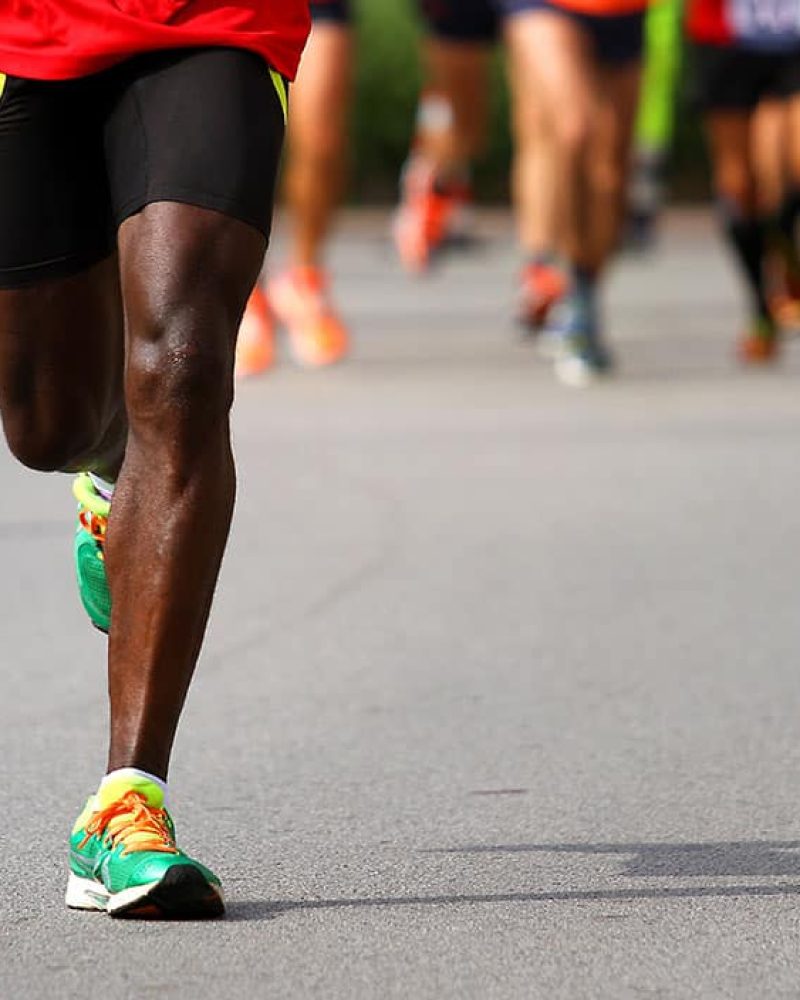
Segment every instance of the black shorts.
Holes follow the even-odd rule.
[[[496,36],[499,22],[496,8],[491,0],[420,0],[420,10],[427,30],[437,38],[457,42],[492,42]]]
[[[698,106],[703,111],[724,110],[750,112],[763,100],[769,98],[786,99],[800,93],[800,51],[787,53],[759,52],[736,47],[705,44],[694,44],[693,51],[695,94]]]
[[[351,21],[351,12],[349,0],[312,0],[310,7],[312,19],[314,23],[324,22],[345,25],[349,25]]]
[[[614,67],[637,62],[642,58],[644,39],[644,11],[617,15],[591,15],[560,6],[550,0],[421,0],[422,13],[428,29],[435,37],[458,42],[491,42],[496,37],[500,21],[521,13],[548,10],[571,19],[581,27],[589,36],[596,58],[601,64]]]
[[[214,210],[244,221],[269,236],[276,176],[284,130],[285,84],[258,56],[241,50],[223,48],[173,51],[139,56],[102,73],[75,80],[53,82],[7,77],[0,99],[0,288],[11,288],[79,272],[113,252],[119,225],[152,201],[181,202]]]

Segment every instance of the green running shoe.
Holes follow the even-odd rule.
[[[66,906],[76,909],[106,911],[110,916],[140,919],[193,919],[219,917],[225,912],[220,882],[212,872],[179,850],[176,845],[174,825],[164,806],[162,789],[147,780],[127,777],[103,786],[96,796],[91,797],[75,825],[70,840],[70,872],[66,896]]]
[[[93,625],[102,632],[108,633],[111,614],[111,601],[104,559],[104,548],[110,503],[98,494],[89,475],[82,472],[73,482],[73,493],[78,503],[78,523],[74,544],[74,554],[79,592],[82,603]]]

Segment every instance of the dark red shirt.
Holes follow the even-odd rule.
[[[229,46],[253,51],[263,57],[273,68],[293,79],[310,27],[308,0],[0,0],[0,73],[35,79],[66,79],[90,75],[136,55],[164,49],[211,46]]]

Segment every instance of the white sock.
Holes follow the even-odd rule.
[[[165,808],[167,803],[167,782],[160,778],[152,774],[136,768],[126,767],[109,772],[102,780],[100,786],[100,790],[106,784],[119,779],[136,778],[148,781],[154,784],[162,790],[164,797],[164,802]]]
[[[103,479],[94,473],[90,472],[88,474],[98,494],[106,500],[110,502],[114,495],[115,484]]]

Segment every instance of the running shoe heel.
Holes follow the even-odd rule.
[[[108,898],[108,894],[103,887],[93,880],[83,878],[70,871],[65,898],[66,906],[72,909],[99,911],[105,911]]]

